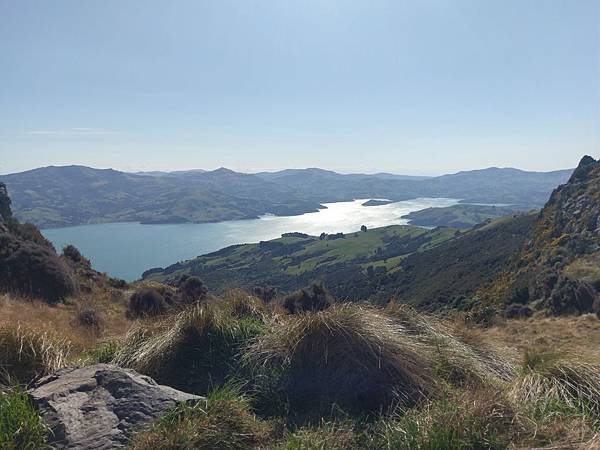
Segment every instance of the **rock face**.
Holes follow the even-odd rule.
[[[134,371],[107,364],[99,364],[87,367],[63,369],[39,381],[29,393],[30,397],[54,433],[50,443],[57,448],[82,449],[108,449],[125,446],[134,431],[180,403],[194,403],[204,398],[185,393],[166,386],[159,385],[153,380]]]
[[[553,314],[575,314],[591,312],[596,301],[600,302],[600,270],[596,269],[595,260],[600,257],[600,162],[589,156],[585,156],[567,183],[555,189],[546,205],[539,214],[529,242],[522,251],[518,262],[519,266],[512,283],[512,291],[508,298],[510,303],[530,303]],[[568,270],[577,266],[579,270]]]

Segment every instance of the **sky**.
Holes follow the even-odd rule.
[[[0,0],[0,173],[11,173],[42,166],[76,164],[132,171],[226,167],[247,172],[288,168],[319,167],[345,172],[384,172],[430,175],[494,166],[547,171],[575,166],[583,154],[600,157],[600,0],[215,0],[53,0]]]

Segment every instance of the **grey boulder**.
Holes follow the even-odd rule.
[[[98,364],[80,368],[67,368],[41,379],[29,392],[30,397],[46,422],[52,430],[51,443],[55,448],[82,449],[109,449],[123,446],[127,444],[133,432],[177,405],[183,403],[195,403],[205,398],[182,392],[166,386],[159,385],[152,379],[132,370],[106,364]]]

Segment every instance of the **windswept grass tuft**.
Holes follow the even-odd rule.
[[[2,325],[0,329],[0,382],[11,383],[27,384],[40,377],[48,374],[64,366],[67,362],[70,351],[70,346],[68,342],[54,337],[46,333],[38,332],[20,326]]]
[[[0,391],[0,448],[4,450],[41,450],[49,448],[46,443],[49,432],[49,428],[44,424],[41,418],[30,401],[26,393],[16,388],[4,391]]]
[[[399,325],[375,309],[351,304],[335,305],[324,311],[280,317],[273,325],[271,331],[261,336],[250,348],[247,356],[257,369],[280,373],[278,391],[285,397],[293,411],[315,413],[330,410],[336,404],[344,410],[359,412],[374,412],[401,404],[406,405],[413,404],[436,389],[432,371],[432,363],[421,344],[403,331]]]
[[[225,310],[217,305],[202,304],[191,306],[178,313],[159,321],[143,321],[129,332],[122,347],[115,355],[114,362],[119,365],[131,368],[152,377],[159,382],[189,392],[205,394],[213,387],[221,385],[231,378],[236,376],[242,368],[239,354],[248,341],[262,332],[265,323],[252,317],[233,317]]]
[[[525,353],[521,375],[513,384],[511,388],[511,395],[515,400],[531,405],[539,412],[543,413],[552,410],[560,409],[560,404],[565,409],[570,408],[588,416],[596,423],[600,423],[600,365],[582,362],[564,358],[555,353],[544,351],[529,351]]]
[[[374,448],[401,450],[462,450],[479,449],[484,450],[505,449],[518,435],[527,431],[526,422],[499,393],[488,390],[471,390],[463,393],[456,392],[452,397],[435,400],[421,408],[412,410],[395,420],[383,420]]]
[[[270,437],[271,427],[268,422],[259,420],[252,414],[248,399],[239,393],[239,389],[228,385],[209,392],[206,402],[202,402],[193,406],[183,405],[175,409],[143,431],[135,435],[131,446],[134,450],[183,450],[187,449],[208,450],[218,449],[229,450],[236,450],[255,449],[266,443]]]
[[[268,313],[267,305],[260,298],[250,295],[243,290],[234,289],[226,292],[221,300],[223,309],[235,318],[239,318],[250,317],[255,318],[261,321],[265,321]]]
[[[408,305],[392,302],[385,307],[385,313],[402,326],[404,332],[421,344],[434,362],[434,371],[437,376],[455,386],[474,385],[483,385],[499,381],[507,381],[514,377],[516,370],[513,364],[497,350],[484,345],[480,341],[476,347],[461,339],[439,320],[427,316],[418,312]]]

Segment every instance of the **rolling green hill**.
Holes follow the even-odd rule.
[[[494,219],[531,209],[526,207],[508,206],[475,205],[467,204],[459,204],[454,206],[429,208],[419,211],[412,212],[402,217],[410,220],[411,225],[434,227],[437,226],[448,226],[461,229],[467,229],[491,219]]]
[[[421,197],[447,197],[460,199],[464,202],[513,204],[533,208],[542,206],[552,190],[569,178],[570,170],[543,173],[493,168],[428,178],[383,174],[368,175],[356,174],[340,174],[319,169],[286,170],[272,173],[249,174],[239,173],[223,168],[208,172],[199,170],[176,172],[125,173],[110,169],[102,170],[79,166],[47,167],[14,174],[0,176],[0,180],[7,184],[12,200],[16,218],[45,228],[94,223],[116,222],[173,223],[191,222],[195,223],[254,218],[263,214],[292,215],[315,211],[324,203],[362,198],[369,199],[384,198],[397,201]]]
[[[425,251],[453,238],[458,231],[447,227],[431,230],[408,226],[390,226],[344,235],[324,235],[318,237],[295,233],[286,234],[282,238],[258,243],[234,246],[162,269],[154,269],[147,272],[144,278],[162,281],[174,280],[184,274],[197,275],[204,279],[212,290],[220,292],[232,287],[252,288],[256,286],[273,285],[284,291],[292,291],[316,280],[323,279],[331,290],[340,298],[360,299],[370,295],[378,289],[371,283],[382,275],[399,269],[401,261],[412,253]]]

